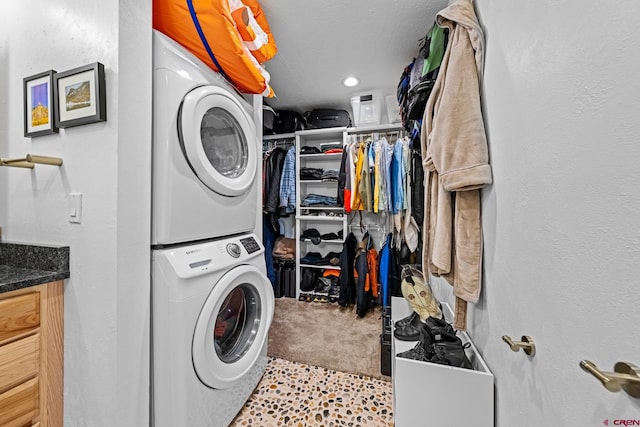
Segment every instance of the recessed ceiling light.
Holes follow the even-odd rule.
[[[357,85],[359,82],[359,80],[355,77],[352,76],[348,77],[343,80],[343,84],[348,87],[352,87]]]

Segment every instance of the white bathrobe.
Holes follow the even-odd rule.
[[[474,11],[472,0],[454,0],[452,4],[438,13],[436,19],[437,25],[449,29],[449,39],[438,75],[425,109],[421,138],[425,176],[425,202],[423,264],[431,274],[443,276],[453,285],[453,292],[456,298],[454,327],[461,330],[466,330],[466,302],[477,302],[481,291],[482,271],[482,235],[480,205],[480,189],[492,183],[491,168],[488,161],[488,151],[480,101],[480,84],[482,77],[484,50],[484,36]]]

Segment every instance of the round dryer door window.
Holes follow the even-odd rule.
[[[179,121],[181,141],[187,160],[200,181],[212,190],[226,196],[237,196],[243,194],[253,183],[256,173],[258,150],[255,126],[251,117],[237,98],[225,89],[214,86],[202,86],[191,91],[185,96],[181,108]]]
[[[273,315],[274,301],[271,283],[266,276],[253,266],[241,265],[227,272],[214,286],[203,307],[198,319],[194,333],[192,353],[195,371],[202,382],[211,388],[220,389],[230,388],[245,375],[256,363],[266,342]]]

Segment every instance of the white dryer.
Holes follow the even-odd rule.
[[[253,106],[222,77],[173,40],[154,30],[153,35],[153,153],[152,206],[152,243],[154,247],[226,236],[255,230],[258,205],[258,188],[261,184],[256,178],[261,154],[253,117]]]
[[[215,427],[228,425],[243,406],[264,373],[267,361],[267,337],[274,310],[274,298],[271,284],[265,274],[263,248],[253,233],[199,244],[152,251],[152,311],[153,423],[154,427],[197,426]]]

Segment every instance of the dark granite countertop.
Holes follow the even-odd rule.
[[[65,279],[70,277],[69,266],[69,247],[11,242],[0,242],[0,293],[7,292],[27,287]]]

